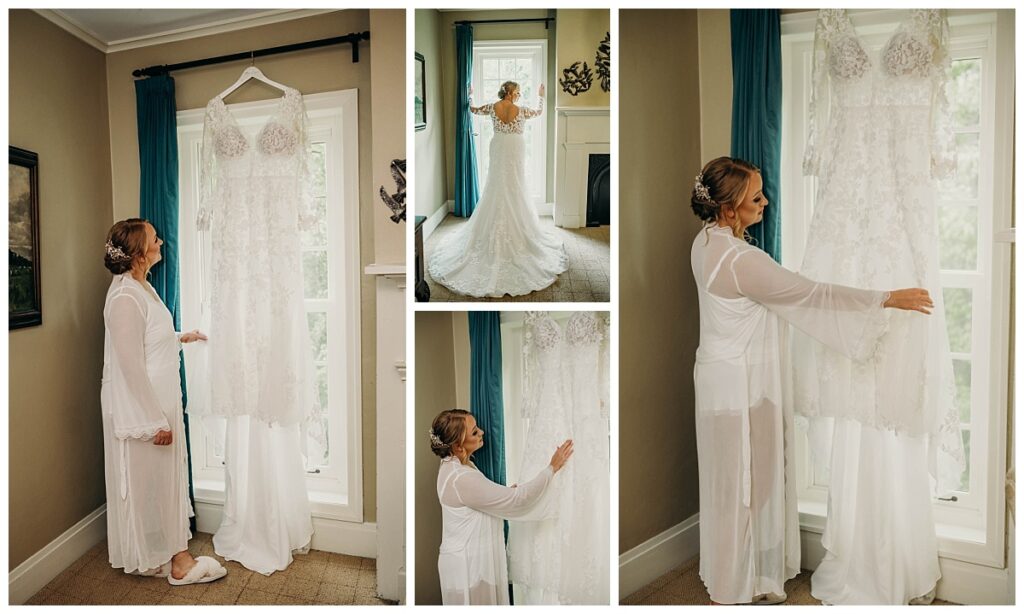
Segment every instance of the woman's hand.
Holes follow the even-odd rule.
[[[207,336],[201,332],[197,328],[197,330],[190,331],[182,334],[180,338],[181,343],[189,343],[200,340],[204,341],[208,340]]]
[[[172,432],[168,430],[162,430],[158,431],[153,440],[153,444],[156,445],[163,446],[171,444],[173,440]]]
[[[550,465],[552,467],[553,473],[557,473],[562,468],[573,453],[573,442],[571,439],[565,441],[562,445],[558,447],[551,458]]]
[[[546,90],[544,84],[540,84],[538,91],[540,97],[544,97],[545,95]]]
[[[883,306],[887,308],[892,308],[911,311],[917,311],[926,314],[931,314],[930,310],[934,305],[928,291],[922,288],[909,288],[907,289],[893,290]]]

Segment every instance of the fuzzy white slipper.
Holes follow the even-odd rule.
[[[783,603],[787,600],[787,595],[784,593],[780,594],[770,593],[757,595],[751,603],[755,605],[777,605]]]
[[[167,580],[171,585],[178,586],[212,582],[221,578],[227,574],[227,570],[217,560],[207,556],[196,557],[196,565],[181,579],[176,579],[170,574],[167,575]]]

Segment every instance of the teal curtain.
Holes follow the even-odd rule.
[[[483,474],[496,483],[505,484],[506,480],[501,340],[499,312],[468,312],[470,346],[471,352],[470,361],[471,411],[480,427],[484,430],[484,446],[473,455],[474,462]]]
[[[171,313],[175,329],[180,331],[180,290],[178,246],[179,195],[175,92],[174,80],[167,74],[134,81],[136,92],[140,174],[140,216],[150,221],[163,241],[162,260],[151,269],[150,282]],[[184,418],[189,477],[189,497],[194,509],[195,505],[192,477],[188,417],[185,413]],[[183,356],[180,367],[183,406],[188,407]],[[194,517],[190,520],[192,532],[196,530]]]
[[[762,221],[748,228],[753,242],[779,262],[781,258],[780,174],[782,83],[780,22],[778,9],[731,9],[731,33],[733,80],[733,94],[731,156],[749,161],[761,169],[765,195],[769,202]]]
[[[476,163],[476,155],[468,93],[472,77],[473,47],[473,29],[471,24],[458,24],[455,31],[456,43],[455,127],[455,175],[454,214],[460,217],[470,217],[479,198],[479,190]]]

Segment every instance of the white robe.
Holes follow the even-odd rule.
[[[700,232],[692,244],[691,259],[700,305],[700,341],[694,370],[700,505],[700,574],[713,600],[720,603],[746,603],[761,593],[783,593],[785,581],[800,573],[800,547],[794,476],[792,407],[783,400],[788,386],[784,337],[787,322],[838,351],[860,361],[870,356],[885,327],[884,293],[813,282],[779,266],[766,253],[732,236],[731,229],[714,226]]]
[[[527,519],[555,475],[549,465],[529,481],[514,487],[503,486],[490,481],[473,464],[463,465],[452,455],[442,460],[438,473],[437,490],[442,510],[442,538],[438,561],[439,576],[443,605],[505,605],[509,603],[506,553],[502,519]]]
[[[193,514],[188,498],[188,472],[179,371],[179,339],[174,330],[172,317],[149,284],[141,284],[128,274],[115,276],[108,291],[103,312],[105,324],[104,362],[101,396],[107,505],[107,524],[109,560],[112,566],[128,572],[150,570],[168,562],[176,553],[186,550],[190,538],[189,519]],[[164,446],[153,445],[153,437],[161,430],[172,431],[172,444]]]

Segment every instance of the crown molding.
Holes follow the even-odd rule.
[[[112,53],[235,31],[334,12],[337,9],[277,9],[240,17],[226,19],[206,24],[174,29],[154,34],[105,42],[96,34],[59,10],[43,9],[34,9],[37,13],[81,40],[104,53]]]

